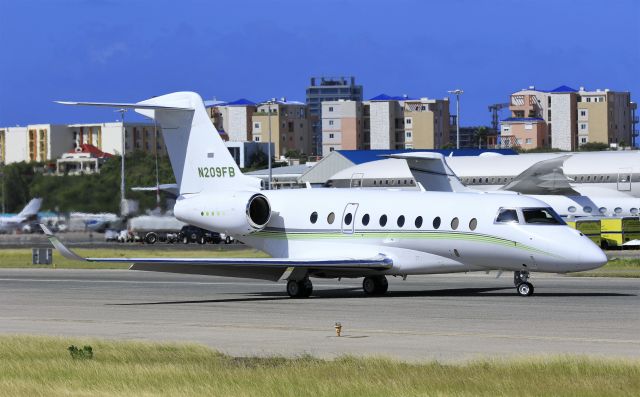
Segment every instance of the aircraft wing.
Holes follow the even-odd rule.
[[[567,195],[580,196],[580,193],[573,189],[571,185],[571,180],[563,173],[563,163],[572,155],[565,155],[550,159],[541,161],[533,165],[515,177],[512,181],[501,188],[501,190],[507,190],[530,195]]]
[[[306,268],[316,270],[343,271],[362,270],[385,270],[391,268],[393,264],[389,258],[381,254],[370,258],[281,258],[172,258],[168,257],[158,258],[121,258],[85,258],[68,249],[45,225],[41,224],[41,227],[51,243],[65,258],[78,261],[112,263],[132,263],[131,270],[140,270],[177,273],[216,275],[235,277],[256,278],[278,280],[284,272],[291,268]]]
[[[462,184],[456,174],[451,170],[442,154],[429,152],[410,152],[408,153],[398,153],[385,156],[386,157],[406,160],[409,169],[416,181],[420,183],[426,190],[433,191],[458,192],[473,191]]]

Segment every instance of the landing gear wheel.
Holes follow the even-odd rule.
[[[529,276],[529,272],[527,271],[515,271],[514,274],[514,284],[517,288],[521,283],[528,282]]]
[[[313,286],[311,281],[308,278],[303,280],[298,281],[294,280],[289,280],[287,284],[287,294],[292,298],[308,298],[311,294],[313,290]]]
[[[380,295],[386,293],[388,289],[388,282],[385,276],[369,276],[364,278],[363,283],[363,289],[366,295]]]
[[[517,287],[517,293],[521,296],[530,296],[534,293],[534,288],[532,284],[528,282],[521,282]]]

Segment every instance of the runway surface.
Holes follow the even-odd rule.
[[[640,279],[574,278],[534,274],[535,296],[527,298],[516,296],[510,274],[497,279],[494,274],[414,276],[404,280],[391,278],[388,295],[381,297],[364,297],[359,280],[314,280],[314,293],[311,299],[291,300],[284,292],[284,284],[250,280],[113,270],[0,269],[0,333],[100,337],[113,339],[198,342],[233,355],[296,355],[308,353],[322,357],[333,357],[344,354],[381,355],[407,360],[426,360],[457,361],[478,358],[530,355],[585,354],[597,356],[640,358]],[[343,337],[335,337],[334,325],[337,321],[343,324]]]

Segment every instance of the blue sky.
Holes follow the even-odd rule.
[[[354,75],[364,87],[365,99],[379,94],[444,97],[448,89],[461,88],[465,90],[461,103],[461,125],[490,124],[489,103],[506,102],[511,92],[532,85],[545,89],[563,85],[630,91],[635,102],[640,92],[640,0],[576,1],[550,0],[523,1],[515,0],[384,1],[306,0],[291,1],[115,0],[0,0],[0,126],[47,122],[58,123],[112,121],[118,117],[111,110],[67,107],[51,103],[57,99],[112,101],[136,101],[173,91],[192,89],[207,99],[233,100],[242,97],[256,101],[281,96],[303,101],[309,78],[316,75]]]

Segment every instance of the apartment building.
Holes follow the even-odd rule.
[[[28,156],[27,135],[28,131],[27,127],[12,127],[0,128],[0,163],[7,164],[24,161],[27,161]]]
[[[269,130],[271,130],[271,142],[273,142],[275,147],[275,156],[283,156],[289,151],[298,151],[299,153],[310,154],[312,151],[312,132],[310,120],[305,103],[294,101],[287,101],[284,97],[281,100],[263,103],[257,106],[257,110],[252,116],[252,140],[256,142],[269,142]]]
[[[629,92],[615,92],[607,89],[603,90],[588,91],[581,87],[577,90],[567,86],[561,86],[549,91],[539,90],[532,86],[527,89],[516,92],[511,95],[509,108],[512,115],[501,122],[501,142],[503,147],[519,146],[525,149],[548,147],[569,151],[576,150],[580,145],[590,142],[606,143],[613,147],[620,145],[630,145],[633,141],[633,110]]]
[[[361,101],[343,100],[329,101],[322,102],[322,157],[326,156],[331,152],[335,150],[356,150],[363,149],[363,105]]]
[[[449,106],[449,102],[448,98],[441,100],[422,98],[417,100],[405,100],[403,106],[405,135],[404,138],[404,149],[418,148],[423,149],[435,149],[442,148],[450,142]]]
[[[342,76],[340,77],[312,77],[309,85],[306,90],[306,103],[308,107],[309,117],[311,121],[313,155],[322,154],[324,149],[322,128],[323,110],[322,103],[326,101],[336,101],[340,100],[363,101],[363,86],[356,84],[355,77],[351,76],[348,79]]]
[[[344,100],[323,102],[322,113],[323,157],[334,150],[379,149],[409,149],[414,148],[429,149],[440,148],[450,143],[449,130],[449,99],[440,100],[425,98],[413,99],[406,96],[392,96],[381,94],[365,102]]]
[[[104,123],[74,124],[67,125],[41,124],[29,125],[25,127],[18,127],[0,128],[0,160],[6,164],[23,161],[28,162],[44,162],[58,159],[64,154],[86,145],[92,146],[103,152],[111,154],[119,154],[123,153],[122,142],[122,122]],[[156,132],[152,123],[125,123],[126,133],[125,152],[130,153],[137,150],[150,153],[167,154],[159,126]]]
[[[208,108],[210,117],[217,130],[222,133],[225,138],[233,142],[243,142],[252,140],[253,129],[252,118],[257,109],[257,104],[245,98],[242,98],[235,101],[229,102],[223,102],[214,104]]]

